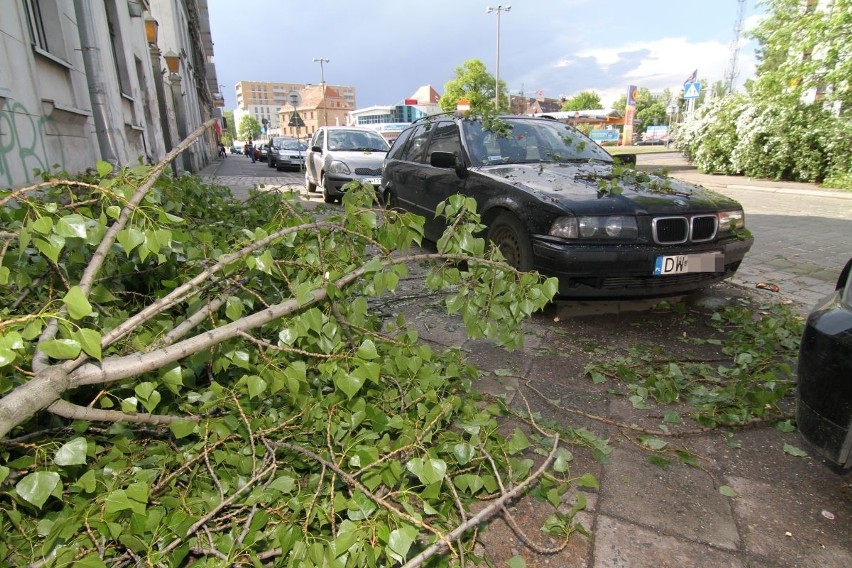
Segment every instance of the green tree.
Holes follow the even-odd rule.
[[[261,129],[260,123],[254,118],[246,114],[241,120],[238,129],[238,133],[241,140],[246,140],[249,138],[256,138],[260,135]]]
[[[409,279],[409,269],[423,271],[417,279],[446,309],[458,315],[471,337],[488,337],[510,348],[521,345],[523,319],[549,302],[556,290],[556,280],[514,271],[484,242],[474,199],[454,195],[441,209],[449,224],[434,253],[411,249],[423,237],[423,217],[374,207],[376,193],[370,184],[349,186],[340,213],[305,211],[285,193],[255,191],[245,205],[230,198],[228,188],[204,185],[197,178],[161,176],[168,163],[117,169],[101,161],[95,170],[73,180],[43,171],[45,182],[15,190],[0,190],[0,520],[0,556],[7,565],[106,566],[274,563],[285,565],[391,566],[453,547],[455,556],[474,557],[473,534],[509,501],[542,479],[559,522],[549,531],[567,538],[576,528],[570,516],[554,508],[579,476],[568,471],[570,455],[542,428],[531,441],[519,429],[505,437],[497,426],[500,405],[478,402],[470,387],[479,375],[456,348],[435,352],[404,320],[381,309]],[[214,126],[212,119],[169,154],[173,159]],[[538,467],[528,456],[547,455]]]
[[[635,126],[636,132],[641,132],[649,126],[656,125],[664,125],[668,123],[667,107],[673,96],[671,90],[665,89],[662,94],[658,96],[654,96],[648,88],[639,88],[635,102]],[[627,98],[625,94],[613,104],[613,108],[623,114],[626,110]]]
[[[834,0],[830,2],[806,3],[799,0],[766,0],[768,16],[749,33],[759,42],[757,77],[753,85],[753,91],[764,99],[786,94],[800,99],[805,93],[817,91],[829,106],[835,105],[846,116],[852,108],[852,83],[849,79],[852,74],[852,0]]]
[[[223,112],[223,117],[226,124],[225,133],[229,134],[232,140],[237,139],[237,132],[236,125],[234,121],[234,110],[227,110]]]
[[[583,110],[599,109],[603,107],[603,105],[598,94],[592,91],[585,91],[565,101],[561,108],[562,111]]]
[[[445,84],[444,93],[439,102],[441,108],[445,111],[452,111],[456,109],[458,101],[463,99],[470,102],[471,112],[475,114],[489,114],[495,112],[495,88],[496,84],[495,77],[488,73],[485,65],[481,60],[473,59],[466,61],[460,66],[455,69],[456,77]],[[507,112],[509,108],[507,91],[505,83],[500,81],[500,108],[496,110],[500,112]]]

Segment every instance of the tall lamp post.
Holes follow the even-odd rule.
[[[499,70],[500,62],[500,24],[501,12],[509,12],[511,8],[510,4],[504,7],[498,4],[496,8],[488,7],[486,9],[486,14],[497,13],[497,43],[496,66],[495,97],[495,110],[499,110],[500,102]]]
[[[324,63],[330,62],[330,60],[325,58],[313,58],[313,62],[319,62],[321,67],[321,73],[322,95],[323,106],[324,120],[324,126],[328,125],[327,113],[326,94],[325,84],[324,77]]]

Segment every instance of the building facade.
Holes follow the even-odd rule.
[[[403,100],[401,104],[385,106],[376,106],[350,111],[348,118],[348,124],[363,126],[375,129],[387,139],[393,141],[407,127],[416,120],[443,112],[439,104],[440,96],[436,90],[430,85],[423,85],[409,97]]]
[[[265,135],[290,135],[285,133],[288,126],[289,116],[288,111],[292,114],[293,108],[288,97],[289,92],[296,91],[303,95],[307,92],[313,93],[321,91],[321,85],[314,85],[301,83],[268,82],[250,81],[240,81],[235,86],[236,108],[234,114],[234,119],[237,129],[244,116],[252,116],[265,130]],[[355,108],[356,102],[356,89],[352,86],[325,85],[334,92],[334,97],[339,98],[346,102],[348,109]],[[282,111],[287,118],[281,123]]]
[[[216,103],[218,94],[206,0],[24,0],[5,1],[0,26],[4,49],[0,53],[0,186],[18,187],[41,179],[36,172],[62,170],[72,173],[81,172],[101,159],[117,166],[159,161],[189,133],[220,111]],[[216,132],[212,132],[181,155],[176,164],[177,171],[197,171],[215,156]],[[177,66],[174,72],[166,71],[166,56],[173,56],[169,61]]]

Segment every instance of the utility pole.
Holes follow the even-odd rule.
[[[324,119],[324,126],[328,125],[327,111],[326,96],[326,91],[324,77],[324,63],[330,62],[330,60],[325,58],[314,58],[313,61],[315,62],[319,62],[321,67],[321,74],[322,96]]]
[[[738,10],[737,17],[734,28],[734,37],[730,46],[730,57],[728,67],[725,76],[725,83],[728,95],[733,93],[735,81],[738,75],[738,56],[740,47],[739,45],[743,24],[745,0],[738,0]]]
[[[511,8],[510,4],[505,7],[498,4],[496,8],[486,7],[486,13],[488,14],[496,12],[497,16],[497,42],[496,65],[495,97],[495,110],[499,110],[500,104],[499,65],[500,67],[500,24],[501,12],[509,12]]]

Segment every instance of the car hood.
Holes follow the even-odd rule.
[[[338,160],[344,162],[351,167],[381,168],[384,160],[386,156],[386,152],[380,151],[344,151],[337,150],[326,153],[326,160]]]
[[[619,167],[620,177],[614,178],[615,166],[611,164],[582,162],[578,163],[546,163],[497,165],[471,169],[480,174],[534,195],[539,200],[576,213],[641,214],[682,214],[687,211],[715,211],[721,209],[741,209],[740,205],[734,200],[700,186],[671,178]],[[600,190],[601,184],[610,188],[614,180],[622,193],[610,193]]]

